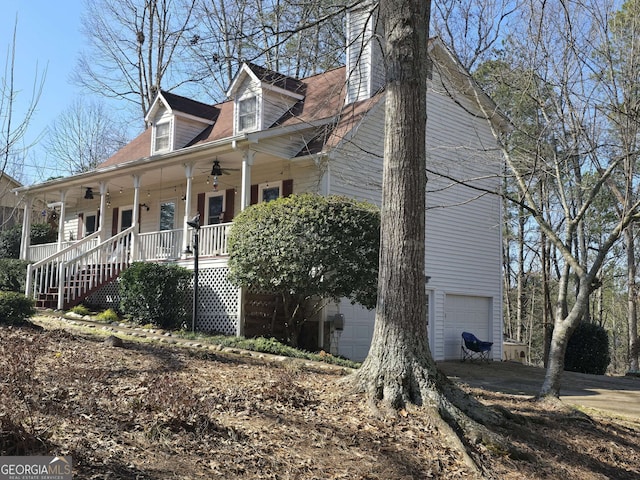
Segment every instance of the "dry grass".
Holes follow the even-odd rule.
[[[101,338],[87,333],[0,328],[0,454],[61,454],[73,456],[75,478],[82,479],[318,479],[459,479],[472,478],[456,451],[452,450],[422,409],[414,409],[396,419],[380,420],[370,414],[361,396],[345,396],[336,384],[339,374],[241,356],[232,356],[150,343],[125,342],[125,348],[106,347]],[[520,448],[527,460],[518,460],[477,447],[480,459],[496,479],[628,479],[640,477],[640,455],[637,448],[640,426],[637,422],[571,413],[515,397],[473,389],[473,393],[485,404],[500,405],[515,413],[513,424],[498,430]]]

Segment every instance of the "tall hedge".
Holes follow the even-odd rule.
[[[581,322],[571,336],[568,343],[565,355],[565,370],[583,373],[604,375],[610,362],[609,344],[607,331],[602,327],[596,324],[591,323]]]
[[[121,311],[133,321],[139,324],[152,324],[164,328],[179,328],[186,324],[189,318],[191,305],[190,301],[192,292],[191,285],[193,274],[190,270],[178,266],[143,262],[137,262],[120,274],[119,285],[120,305]]]

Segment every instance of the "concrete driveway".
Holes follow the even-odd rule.
[[[640,419],[640,378],[635,377],[590,375],[564,371],[562,378],[561,399],[569,404],[579,405],[633,418]],[[533,396],[538,393],[543,381],[545,369],[523,365],[513,362],[468,362],[452,361],[450,362],[438,362],[438,366],[451,380],[492,391],[520,395]]]

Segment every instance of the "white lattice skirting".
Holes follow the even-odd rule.
[[[227,279],[228,270],[226,266],[199,269],[198,316],[196,324],[197,330],[210,333],[218,333],[228,335],[236,335],[238,328],[240,305],[240,296],[239,289],[231,284]],[[119,301],[117,281],[114,281],[95,292],[86,299],[85,303],[106,308],[118,309]]]

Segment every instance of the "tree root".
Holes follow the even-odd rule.
[[[405,368],[400,372],[379,371],[373,376],[373,372],[361,369],[343,380],[353,391],[367,394],[370,407],[377,416],[395,415],[409,404],[428,409],[432,412],[431,417],[438,428],[445,433],[454,448],[459,451],[465,463],[478,478],[487,479],[494,478],[492,472],[484,467],[482,460],[483,448],[492,453],[506,455],[515,459],[530,460],[529,455],[515,448],[508,439],[490,430],[489,426],[501,426],[508,422],[524,423],[524,421],[506,410],[491,409],[463,391],[435,368],[434,363],[430,365],[415,361],[410,368]]]

